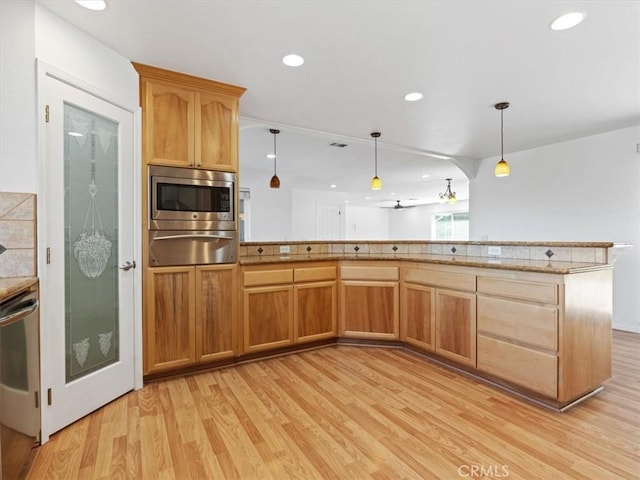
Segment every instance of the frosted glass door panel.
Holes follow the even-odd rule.
[[[64,179],[65,273],[65,323],[66,379],[67,383],[114,363],[119,359],[118,264],[118,124],[84,109],[64,103]]]

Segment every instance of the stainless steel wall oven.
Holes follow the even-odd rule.
[[[236,224],[236,177],[234,173],[185,168],[156,166],[149,166],[149,266],[187,265],[235,262],[237,245]]]

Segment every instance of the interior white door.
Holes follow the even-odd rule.
[[[318,202],[316,210],[316,223],[317,239],[322,240],[339,240],[344,239],[344,222],[342,212],[342,206],[339,204],[326,204]]]
[[[43,178],[48,179],[42,189],[45,200],[45,243],[50,249],[50,262],[40,276],[45,275],[46,308],[41,311],[42,322],[48,322],[51,395],[49,417],[49,433],[55,432],[134,388],[134,274],[128,265],[134,265],[134,257],[133,114],[104,100],[50,77],[46,77],[43,92],[49,119],[45,126],[45,161]]]

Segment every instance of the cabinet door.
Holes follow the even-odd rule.
[[[293,323],[294,316],[293,285],[281,285],[279,286],[272,286],[245,288],[243,303],[243,321],[244,327],[243,336],[244,352],[250,352],[271,349],[286,346],[292,344],[294,332]]]
[[[214,266],[200,266],[196,268],[196,357],[199,362],[210,361],[234,356],[237,292],[236,269],[235,265],[216,265]]]
[[[196,362],[195,345],[195,302],[193,293],[195,286],[195,269],[191,267],[161,267],[147,270],[147,294],[145,322],[145,352],[146,366],[145,373],[171,369],[192,364]]]
[[[436,353],[467,365],[476,367],[476,294],[447,290],[436,289]]]
[[[195,94],[187,89],[146,81],[142,83],[144,100],[143,110],[144,118],[143,149],[146,164],[155,164],[187,167],[194,166],[194,112]]]
[[[305,342],[336,337],[337,308],[336,295],[336,281],[328,281],[294,285],[296,342]]]
[[[195,120],[195,159],[196,167],[201,168],[216,169],[237,172],[238,140],[237,100],[220,95],[197,93]]]
[[[402,304],[401,321],[401,339],[408,343],[423,349],[431,351],[435,350],[435,306],[436,304],[434,288],[407,283],[403,286],[401,306]]]
[[[341,323],[340,332],[341,336],[392,340],[399,339],[399,288],[397,282],[342,281],[341,286]]]

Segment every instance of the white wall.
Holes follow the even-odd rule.
[[[35,5],[35,21],[36,43],[35,54],[38,59],[103,91],[127,105],[135,106],[139,105],[139,90],[138,75],[128,59],[108,48],[43,7]]]
[[[640,141],[640,126],[638,126],[505,155],[511,166],[511,176],[498,179],[492,174],[497,158],[484,159],[477,176],[470,184],[470,239],[549,241],[598,241],[631,242],[635,245],[617,259],[614,269],[614,303],[613,322],[615,328],[640,332],[640,223],[640,154],[636,152],[636,146]]]
[[[348,195],[342,192],[324,191],[292,189],[292,214],[291,218],[292,226],[292,239],[297,240],[317,240],[321,238],[317,223],[318,209],[318,205],[340,205],[341,216],[338,220],[340,224],[340,231],[344,233],[344,203]],[[333,238],[337,240],[342,238]]]
[[[454,204],[436,204],[420,205],[413,208],[396,209],[390,209],[389,218],[389,226],[390,238],[400,240],[431,240],[432,216],[435,213],[468,211],[469,207],[469,200],[458,201]]]
[[[240,182],[241,186],[250,190],[251,198],[251,209],[250,220],[251,238],[246,240],[255,242],[266,241],[292,240],[292,192],[290,179],[279,175],[281,186],[278,190],[269,188],[270,174],[262,174],[258,172],[248,172],[242,175]]]
[[[382,240],[395,239],[395,237],[390,237],[389,228],[389,213],[390,209],[373,207],[369,207],[348,206],[345,210],[345,219],[346,223],[345,240]]]
[[[35,44],[34,3],[28,1],[0,0],[0,171],[0,191],[36,193],[38,188],[36,109]]]

